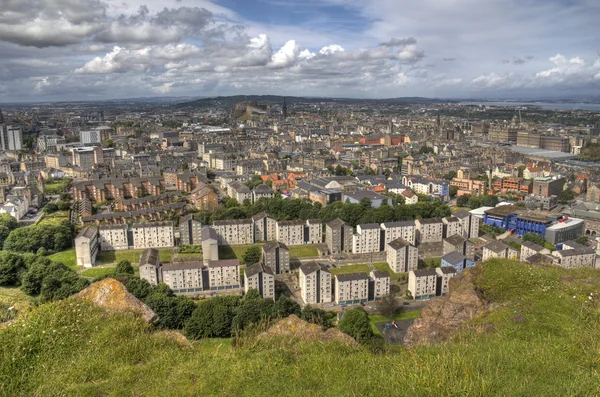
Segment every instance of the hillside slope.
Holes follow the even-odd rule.
[[[106,395],[163,396],[211,395],[228,396],[316,396],[468,395],[472,396],[511,395],[597,395],[599,386],[600,354],[600,308],[594,298],[600,295],[600,272],[589,270],[567,271],[553,267],[538,268],[515,262],[495,260],[477,268],[473,278],[476,286],[486,300],[497,303],[498,309],[469,323],[451,342],[411,349],[395,348],[384,354],[372,354],[363,347],[344,344],[273,339],[257,342],[246,348],[233,349],[229,340],[210,340],[195,342],[193,350],[136,319],[124,314],[109,315],[101,309],[73,299],[41,306],[0,332],[0,395],[21,396],[40,395],[102,396]]]

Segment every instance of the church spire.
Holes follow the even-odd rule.
[[[283,118],[286,119],[287,119],[287,108],[286,99],[284,95],[283,100],[283,108],[282,106]]]
[[[4,117],[0,108],[0,124],[3,124],[4,122]]]

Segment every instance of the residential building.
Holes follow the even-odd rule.
[[[331,273],[324,267],[316,262],[312,261],[301,266],[299,272],[299,283],[301,290],[301,296],[305,304],[311,304],[330,303],[332,300],[332,286]]]
[[[275,194],[274,190],[269,186],[265,184],[260,184],[252,190],[252,194],[253,202],[255,202],[262,198],[269,199],[274,198]]]
[[[548,255],[552,252],[548,249],[535,243],[528,241],[524,241],[521,243],[520,258],[521,261],[525,261],[532,256],[538,254],[544,255]]]
[[[482,260],[484,261],[495,258],[516,259],[517,257],[517,253],[514,249],[503,243],[497,240],[494,240],[489,243],[483,247],[482,256]]]
[[[159,251],[153,248],[148,248],[143,251],[140,258],[139,268],[140,278],[145,280],[149,282],[152,286],[156,285],[162,281],[162,275],[160,270]]]
[[[319,219],[310,219],[306,221],[305,231],[305,235],[304,239],[307,244],[319,244],[323,242],[322,229],[323,231],[323,222]]]
[[[194,245],[202,243],[202,225],[199,219],[195,219],[192,214],[181,217],[179,222],[180,244],[185,245]]]
[[[335,219],[326,224],[325,242],[331,254],[338,254],[352,252],[352,247],[353,232],[352,227],[344,222],[340,219]]]
[[[427,268],[410,271],[409,273],[408,284],[408,291],[412,294],[413,299],[417,300],[430,299],[436,297],[437,283],[437,273],[436,269]]]
[[[210,290],[227,290],[240,288],[240,267],[239,260],[235,259],[229,260],[221,260],[209,262],[208,266],[209,282]]]
[[[160,268],[162,282],[168,285],[171,290],[176,294],[195,294],[201,292],[205,289],[203,282],[203,262],[178,262],[163,264]]]
[[[443,225],[443,237],[449,237],[455,235],[462,235],[462,225],[460,221],[457,217],[453,216],[449,216],[442,219]]]
[[[288,220],[286,221],[277,221],[276,226],[276,240],[285,244],[289,246],[300,245],[304,245],[304,229],[305,221],[301,220]]]
[[[457,270],[453,267],[440,267],[435,269],[437,274],[436,287],[436,296],[446,296],[449,292],[449,283],[451,278],[457,274]]]
[[[563,189],[566,182],[565,178],[554,179],[550,177],[544,178],[536,178],[533,183],[533,194],[544,197],[548,197],[553,195],[558,196]]]
[[[210,227],[205,227],[201,229],[201,237],[202,251],[204,264],[208,264],[210,262],[219,260],[218,243],[218,237],[217,233],[214,228]]]
[[[275,300],[275,279],[273,274],[269,268],[260,263],[257,263],[246,267],[244,274],[244,292],[247,293],[251,289],[256,289],[263,298]]]
[[[5,197],[5,201],[3,205],[0,205],[0,214],[7,214],[13,217],[16,221],[20,221],[27,213],[29,209],[30,202],[27,196],[22,196],[14,194],[10,194]]]
[[[416,243],[416,225],[414,221],[403,221],[399,222],[389,222],[381,223],[380,227],[383,232],[384,236],[383,242],[386,244],[396,239],[401,238],[413,245],[417,244]]]
[[[89,226],[82,229],[76,237],[74,242],[75,246],[76,260],[76,265],[88,268],[95,266],[97,254],[99,250],[99,233],[97,228]]]
[[[335,276],[335,287],[334,292],[336,305],[345,306],[350,304],[365,303],[368,301],[369,293],[369,276],[365,273],[350,273],[348,274],[339,274]]]
[[[387,271],[371,270],[369,277],[369,300],[373,301],[373,300],[377,301],[390,294],[390,275]]]
[[[254,238],[255,242],[266,241],[271,241],[276,239],[276,233],[277,223],[275,219],[271,217],[265,212],[262,212],[255,215],[251,218],[253,224],[254,234]]]
[[[218,195],[211,188],[206,185],[199,186],[193,189],[188,197],[190,204],[197,210],[210,212],[215,210],[218,205]]]
[[[451,267],[455,269],[456,273],[459,273],[468,268],[474,267],[475,263],[473,260],[468,258],[463,254],[457,251],[452,251],[445,254],[441,259],[441,267]]]
[[[456,234],[443,240],[443,253],[444,255],[454,251],[458,252],[471,260],[474,260],[475,249],[475,244],[458,234]]]
[[[173,222],[169,221],[162,222],[156,222],[144,224],[133,224],[131,228],[132,238],[132,246],[134,249],[157,248],[166,248],[174,246],[174,233]]]
[[[290,271],[290,252],[286,245],[277,241],[271,241],[262,245],[262,263],[274,274],[280,274]]]
[[[96,144],[100,144],[102,141],[101,142],[100,131],[98,130],[84,130],[80,131],[80,141],[85,145]]]
[[[418,248],[401,238],[399,238],[387,243],[385,247],[387,262],[393,272],[398,273],[403,273],[418,269]]]
[[[418,203],[418,196],[414,193],[408,190],[405,190],[399,194],[404,197],[405,203],[406,205],[410,205]]]
[[[347,202],[356,204],[360,203],[364,199],[369,199],[372,208],[377,208],[384,203],[388,203],[392,201],[389,197],[376,193],[368,191],[359,191],[357,192],[345,192],[343,195],[343,202],[345,203]]]
[[[23,146],[22,130],[21,127],[9,125],[0,124],[0,148],[5,151],[17,151],[22,150]]]
[[[452,215],[457,218],[458,218],[460,223],[461,223],[462,229],[461,235],[465,238],[478,238],[479,234],[479,229],[480,219],[476,217],[469,212],[464,210],[459,210]]]
[[[567,269],[584,268],[596,268],[596,251],[590,247],[579,247],[581,248],[565,249],[553,251],[551,255],[555,257],[554,263],[559,266]]]
[[[419,244],[431,242],[442,242],[444,224],[441,218],[429,218],[427,219],[419,219],[415,221],[416,227],[416,233],[418,245]]]
[[[77,147],[72,149],[72,164],[79,167],[83,170],[91,170],[95,166],[96,162],[96,155],[94,147]]]
[[[128,225],[103,225],[99,226],[100,248],[102,251],[121,250],[125,250],[129,248],[128,235]]]
[[[213,222],[213,226],[218,235],[219,245],[248,245],[254,243],[254,227],[251,219],[236,219],[232,220],[219,220]]]
[[[357,231],[352,237],[352,252],[356,254],[373,253],[381,251],[380,242],[380,225],[374,223],[372,224],[365,224],[357,225]]]

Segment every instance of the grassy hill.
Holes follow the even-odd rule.
[[[552,267],[532,267],[518,262],[493,260],[475,270],[475,284],[483,296],[496,307],[490,314],[472,321],[451,342],[408,350],[398,346],[383,354],[373,354],[364,347],[281,339],[275,339],[235,349],[229,340],[208,340],[193,342],[193,348],[187,347],[127,315],[109,315],[80,301],[68,300],[44,305],[21,317],[16,324],[0,331],[0,395],[21,396],[39,395],[96,396],[186,396],[190,395],[249,396],[395,396],[400,395],[423,396],[447,395],[492,396],[496,395],[549,396],[598,395],[600,368],[600,307],[596,301],[600,296],[600,272],[587,269],[568,271]]]

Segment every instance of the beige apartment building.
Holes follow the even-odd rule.
[[[494,240],[489,243],[483,247],[482,254],[482,260],[484,261],[495,258],[515,259],[517,258],[517,254],[516,250],[501,242],[497,240]]]
[[[325,242],[331,254],[338,254],[352,252],[352,247],[353,231],[352,227],[344,222],[340,219],[336,219],[326,223],[326,229]]]
[[[275,280],[273,274],[269,268],[260,263],[257,263],[246,267],[244,274],[244,292],[246,293],[252,289],[256,289],[263,298],[275,300]]]
[[[152,248],[143,250],[140,260],[139,267],[140,278],[145,280],[149,282],[152,286],[156,285],[161,282],[161,275],[159,257],[159,250]]]
[[[480,219],[474,216],[469,212],[464,210],[460,210],[453,214],[454,217],[458,218],[460,223],[462,227],[462,231],[461,235],[466,238],[478,238],[479,234]]]
[[[100,248],[102,251],[121,250],[125,250],[129,248],[128,237],[127,235],[128,227],[127,225],[106,225],[104,226],[99,226]]]
[[[427,269],[420,269],[409,272],[408,289],[412,295],[413,299],[417,300],[430,299],[436,297],[437,277],[437,273],[435,269],[425,268]]]
[[[213,226],[218,236],[218,245],[248,245],[254,243],[254,227],[251,219],[237,219],[235,220],[220,220],[214,221]]]
[[[240,288],[240,265],[239,260],[235,259],[223,260],[213,261],[208,264],[209,286],[211,290],[223,290]]]
[[[455,234],[449,237],[448,237],[443,240],[443,255],[447,254],[454,251],[458,252],[463,255],[470,260],[474,260],[475,248],[475,244],[463,237],[459,234]]]
[[[177,262],[164,264],[161,266],[162,280],[176,294],[195,294],[204,290],[202,274],[203,268],[203,263],[199,261],[197,262]]]
[[[369,284],[369,300],[373,300],[377,301],[390,294],[390,275],[387,271],[383,271],[375,270],[376,271],[371,271],[369,276],[370,280]]]
[[[551,255],[555,257],[554,263],[559,266],[567,269],[586,268],[596,268],[596,253],[594,249],[590,247],[580,247],[582,248],[565,249],[553,251]]]
[[[262,249],[262,263],[274,274],[281,274],[290,271],[290,254],[289,250],[285,244],[275,241],[264,243]]]
[[[276,230],[277,224],[276,220],[264,212],[254,215],[251,219],[253,224],[254,232],[254,242],[265,241],[272,241],[276,239]]]
[[[353,236],[353,248],[352,252],[356,254],[371,253],[380,252],[380,224],[363,224],[361,225],[357,225],[357,232]]]
[[[322,236],[323,224],[320,219],[310,219],[306,221],[306,244],[319,244],[323,242],[323,234]]]
[[[449,282],[452,277],[456,276],[457,272],[455,268],[450,266],[446,266],[444,267],[440,267],[435,269],[437,274],[436,289],[436,295],[441,296],[446,296],[449,292]]]
[[[386,244],[396,239],[401,238],[414,246],[416,243],[416,226],[415,221],[404,221],[402,222],[391,222],[381,223],[380,227],[384,232],[385,239],[384,243]]]
[[[343,306],[352,304],[365,303],[368,301],[369,293],[369,276],[365,273],[351,273],[349,274],[339,274],[335,276],[335,282],[334,295],[336,304]]]
[[[544,255],[548,255],[552,252],[550,250],[537,244],[530,241],[523,241],[521,245],[520,256],[520,261],[525,261],[534,255],[539,254]]]
[[[463,230],[462,225],[460,221],[457,217],[453,216],[449,216],[442,219],[443,225],[443,237],[449,237],[455,235],[462,235]]]
[[[419,244],[431,242],[441,242],[443,237],[443,229],[444,224],[441,218],[430,218],[428,219],[419,219],[415,221],[417,232],[417,243]]]
[[[161,222],[156,222],[145,224],[133,224],[131,228],[132,236],[133,249],[158,248],[166,248],[174,246],[174,231],[173,222],[169,221],[165,221]]]
[[[210,262],[219,260],[218,245],[218,237],[217,232],[212,227],[206,227],[201,230],[202,250],[203,260],[204,264],[208,264]]]
[[[392,271],[396,273],[405,273],[418,269],[418,248],[401,238],[398,238],[386,244],[385,248],[386,254],[386,259]]]
[[[304,228],[305,222],[302,220],[289,220],[287,221],[278,221],[276,227],[276,240],[283,243],[288,246],[300,245],[304,244]]]
[[[312,261],[301,266],[299,272],[299,283],[301,290],[301,296],[305,304],[310,304],[331,303],[332,299],[332,286],[331,273],[324,267],[316,262]]]
[[[87,226],[75,237],[75,245],[76,261],[77,265],[87,268],[93,267],[95,264],[98,251],[100,246],[99,242],[100,241],[98,228]]]

